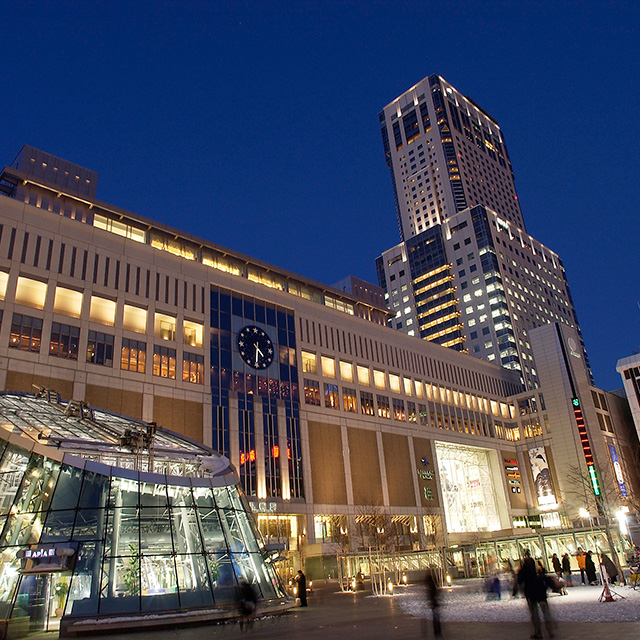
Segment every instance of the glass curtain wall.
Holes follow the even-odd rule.
[[[81,469],[33,453],[1,440],[0,448],[0,619],[30,618],[32,626],[50,615],[43,607],[62,608],[66,617],[210,607],[237,600],[237,579],[246,578],[266,600],[285,596],[273,568],[265,561],[260,549],[262,542],[248,510],[246,500],[237,486],[212,486],[212,481],[204,478],[180,478],[107,467],[89,462]],[[71,569],[55,582],[57,592],[45,599],[36,576],[23,573],[25,561],[20,559],[27,549],[75,550]],[[40,612],[36,617],[36,599]]]

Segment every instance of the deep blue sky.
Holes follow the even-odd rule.
[[[374,257],[399,241],[391,181],[383,157],[377,116],[382,107],[427,75],[438,73],[496,118],[504,132],[529,233],[559,254],[564,262],[598,386],[611,389],[622,386],[614,364],[640,347],[638,231],[640,100],[639,10],[633,2],[264,2],[155,2],[13,2],[4,7],[0,28],[2,61],[0,163],[8,164],[24,142],[99,172],[99,198],[322,282],[331,283],[350,273],[375,282]]]

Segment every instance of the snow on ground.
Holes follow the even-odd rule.
[[[507,583],[503,581],[502,600],[488,600],[481,581],[473,580],[455,584],[450,588],[442,588],[442,604],[441,615],[443,621],[512,622],[525,622],[530,620],[526,600],[522,597],[512,598]],[[598,602],[603,587],[579,585],[568,589],[566,597],[550,593],[548,600],[552,615],[557,622],[621,622],[640,621],[640,589],[634,590],[627,586],[615,587],[615,592],[625,597],[614,602]],[[402,608],[406,613],[415,617],[430,617],[430,612],[425,600],[424,589],[418,586],[414,586],[405,590],[394,592],[394,597],[398,597]]]

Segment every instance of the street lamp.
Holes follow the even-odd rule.
[[[588,519],[590,518],[590,514],[588,510],[584,508],[580,508],[579,511],[579,515],[581,519]]]

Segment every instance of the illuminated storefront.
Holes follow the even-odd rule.
[[[132,616],[154,613],[160,618],[170,612],[209,612],[213,618],[223,616],[222,607],[236,602],[238,581],[244,578],[254,585],[268,608],[287,606],[285,594],[269,560],[230,461],[199,444],[148,424],[97,411],[78,403],[61,403],[55,394],[44,391],[40,396],[0,394],[0,611],[3,637],[23,637],[30,631],[69,629],[81,619],[115,616]]]
[[[435,442],[448,533],[458,533],[492,531],[508,528],[507,506],[499,472],[495,472],[498,463],[496,452],[488,449],[443,442]]]

